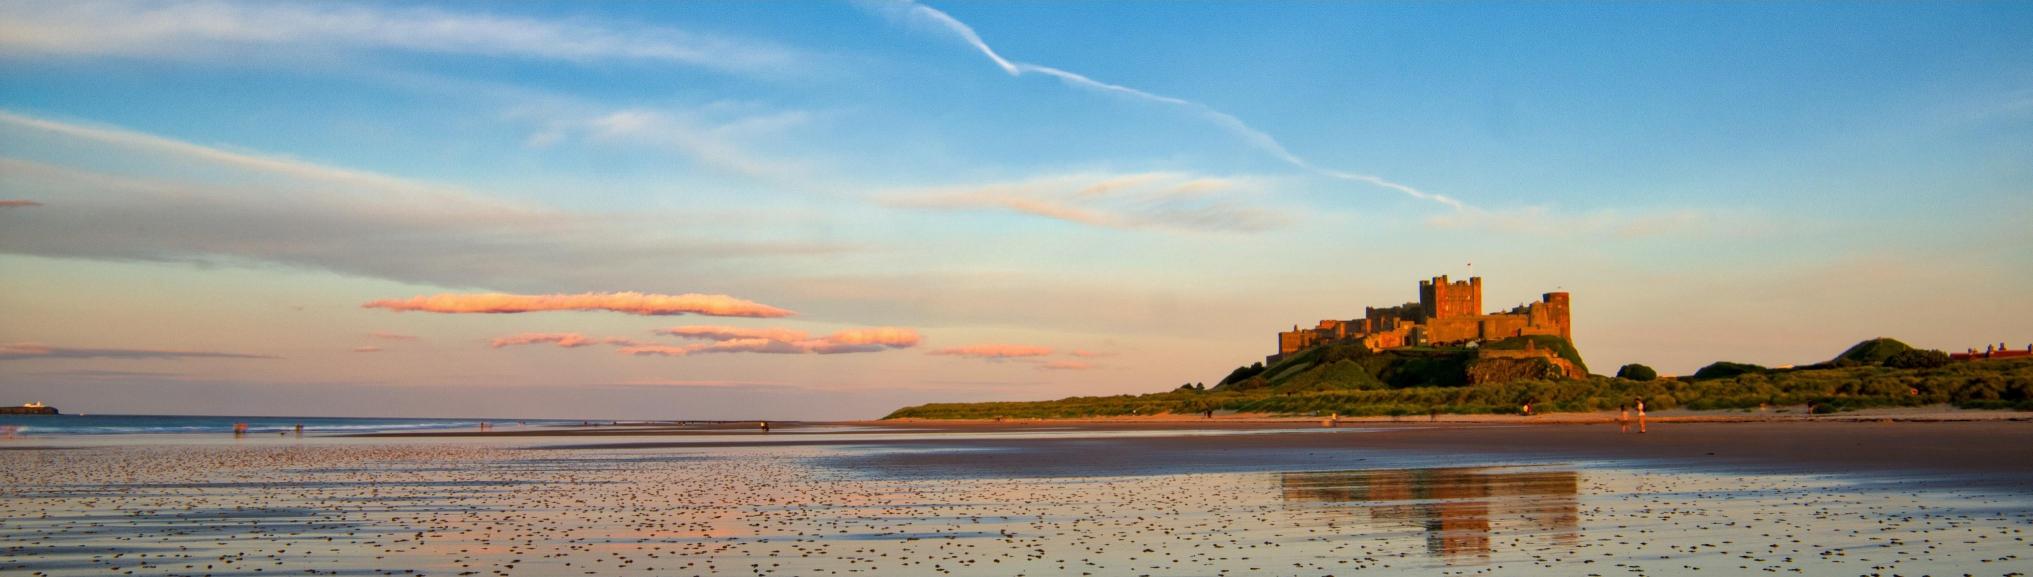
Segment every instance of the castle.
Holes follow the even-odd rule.
[[[1545,293],[1540,301],[1515,307],[1507,312],[1483,315],[1482,278],[1473,277],[1466,281],[1452,282],[1445,275],[1419,282],[1419,302],[1385,308],[1365,307],[1364,317],[1351,320],[1321,320],[1314,328],[1302,329],[1295,325],[1292,331],[1278,333],[1278,354],[1267,357],[1267,364],[1275,363],[1286,356],[1318,345],[1339,342],[1358,342],[1373,351],[1413,346],[1455,346],[1527,335],[1552,335],[1571,340],[1570,300],[1567,292]]]

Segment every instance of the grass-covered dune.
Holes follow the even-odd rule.
[[[1516,413],[1527,402],[1538,412],[1569,412],[1613,409],[1641,397],[1650,409],[1741,409],[1769,405],[1813,405],[1818,413],[1865,408],[1949,404],[1969,408],[2033,410],[2033,359],[1951,362],[1928,355],[1920,360],[1895,340],[1866,341],[1867,351],[1847,351],[1836,360],[1800,368],[1774,369],[1739,363],[1719,363],[1704,376],[1639,380],[1592,375],[1582,379],[1530,379],[1467,386],[1458,374],[1475,359],[1471,349],[1415,348],[1371,352],[1352,345],[1324,346],[1300,353],[1272,366],[1242,366],[1216,386],[1202,391],[1191,386],[1160,393],[1021,402],[928,404],[900,409],[885,417],[939,419],[1064,418],[1197,413],[1211,410],[1293,415],[1338,414],[1349,416]],[[1562,340],[1554,349],[1579,367],[1580,355]]]

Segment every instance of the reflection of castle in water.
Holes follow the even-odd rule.
[[[1374,525],[1395,524],[1426,531],[1428,551],[1444,557],[1489,555],[1492,533],[1546,534],[1556,546],[1572,547],[1578,539],[1578,474],[1571,471],[1518,470],[1497,468],[1449,468],[1433,469],[1287,473],[1281,477],[1282,496],[1287,502],[1325,502],[1365,510]]]

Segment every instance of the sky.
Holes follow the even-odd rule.
[[[0,2],[0,403],[43,401],[68,412],[525,418],[870,419],[907,404],[1153,392],[1207,381],[1276,351],[1276,331],[1415,300],[1421,278],[1483,276],[1486,306],[1501,310],[1554,290],[1572,293],[1575,343],[1598,373],[1637,361],[1680,375],[1718,359],[1780,366],[1826,360],[1857,341],[1882,335],[1949,351],[2033,340],[2033,5],[2025,3],[1408,3],[96,2]]]

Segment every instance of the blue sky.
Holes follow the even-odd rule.
[[[32,201],[0,209],[0,342],[25,350],[228,352],[266,358],[18,354],[0,362],[0,393],[107,411],[184,411],[193,397],[260,414],[335,411],[350,399],[398,399],[405,415],[470,409],[503,416],[712,417],[763,403],[775,417],[869,417],[901,401],[1039,398],[1152,390],[1211,379],[1271,351],[1275,330],[1414,299],[1417,278],[1485,275],[1493,308],[1557,289],[1574,293],[1577,343],[1598,368],[1642,360],[1675,374],[1721,359],[1780,364],[1821,360],[1857,340],[1884,335],[1943,349],[2029,339],[2033,193],[2033,9],[2017,3],[1499,4],[1453,3],[457,3],[18,2],[0,10],[0,200]],[[610,311],[475,315],[362,309],[363,302],[437,294],[622,292],[710,294],[797,311],[792,317],[644,316]],[[680,325],[799,330],[806,335],[727,355],[651,332]],[[681,356],[616,352],[616,346],[489,346],[497,337],[565,333],[690,349]],[[804,354],[844,345],[828,336],[882,327],[912,330],[917,342],[862,343],[857,354]],[[559,396],[598,400],[585,415],[553,407]],[[988,344],[1048,354],[983,356]],[[486,407],[459,403],[477,390],[492,391]]]

